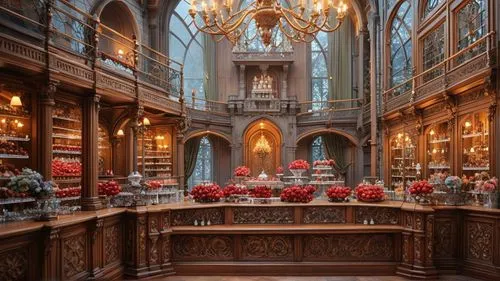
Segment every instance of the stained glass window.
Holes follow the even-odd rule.
[[[388,10],[395,4],[396,0],[386,0],[386,10]]]
[[[325,152],[324,154],[323,140],[321,136],[317,136],[319,137],[315,137],[312,143],[311,148],[311,153],[312,157],[311,161],[313,162],[317,160],[322,160],[326,159]]]
[[[423,15],[424,18],[428,16],[434,9],[435,8],[442,2],[444,1],[442,0],[427,0],[427,2],[425,4]]]
[[[399,7],[391,25],[390,42],[390,83],[391,87],[401,84],[412,77],[412,27],[413,21],[412,8],[409,0],[403,2]]]
[[[441,24],[438,28],[429,33],[423,40],[423,65],[424,71],[430,69],[444,60],[444,24]],[[442,74],[442,67],[438,67],[423,76],[424,82],[428,81]]]
[[[188,182],[190,187],[205,182],[212,182],[212,163],[213,155],[212,146],[210,141],[208,137],[201,138],[198,152],[194,171],[190,178]]]
[[[204,58],[204,45],[205,35],[197,30],[191,17],[188,12],[190,8],[190,2],[185,0],[181,0],[178,4],[171,16],[169,24],[169,57],[184,65],[184,93],[189,96],[193,89],[196,91],[196,97],[205,99],[204,79],[205,75]]]
[[[466,48],[487,34],[487,0],[471,0],[469,3],[460,9],[457,14],[458,30],[458,41],[457,46],[459,51]],[[460,63],[468,59],[477,55],[485,50],[485,44],[481,43],[471,50],[471,51],[459,56],[456,60]]]
[[[329,77],[327,64],[328,42],[328,34],[324,32],[319,32],[316,37],[311,43],[311,80],[312,86],[311,91],[313,104],[312,105],[312,110],[317,110],[328,107],[329,81]]]

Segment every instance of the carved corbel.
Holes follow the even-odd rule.
[[[96,241],[98,232],[102,229],[104,224],[104,220],[102,219],[98,219],[92,231],[92,243],[94,243]]]
[[[50,229],[47,234],[47,236],[44,242],[44,250],[45,256],[49,256],[52,250],[53,245],[55,240],[59,239],[59,237],[60,229]]]
[[[447,93],[444,93],[443,96],[445,105],[445,109],[447,112],[449,116],[448,117],[448,130],[452,130],[456,117],[458,108],[457,103],[455,98]]]

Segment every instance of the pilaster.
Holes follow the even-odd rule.
[[[54,81],[49,81],[47,87],[43,92],[39,100],[40,114],[39,119],[39,168],[40,172],[46,180],[52,180],[52,169],[51,164],[53,156],[52,150],[53,118],[53,108],[55,104],[54,97],[57,90],[57,86],[58,82]]]

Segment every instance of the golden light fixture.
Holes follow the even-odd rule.
[[[146,126],[150,126],[151,125],[150,120],[146,117],[144,117],[143,120],[143,125]]]
[[[124,131],[121,129],[119,129],[117,133],[117,136],[124,136]]]
[[[259,34],[263,43],[266,47],[270,45],[273,37],[273,30],[279,28],[283,34],[293,42],[311,42],[315,37],[318,32],[334,32],[340,27],[347,12],[348,6],[342,1],[335,5],[333,0],[308,0],[306,5],[304,0],[298,0],[298,4],[292,7],[288,8],[282,6],[279,0],[255,0],[247,7],[233,13],[232,7],[233,5],[233,0],[212,0],[212,5],[208,5],[205,0],[199,2],[192,0],[191,6],[189,12],[197,29],[205,33],[216,36],[221,36],[218,41],[225,37],[235,45],[248,28],[253,19],[254,20]],[[332,23],[332,9],[336,9],[336,23]],[[197,21],[197,15],[203,23],[201,27]],[[220,11],[217,5],[222,3]]]
[[[253,152],[259,155],[259,157],[263,158],[268,154],[270,153],[272,149],[271,148],[268,141],[262,133],[256,144],[253,150]]]
[[[17,125],[18,128],[20,128],[24,127],[24,124],[22,122],[18,122]]]
[[[465,123],[465,127],[467,128],[472,126],[472,123],[470,121],[466,121]]]
[[[15,95],[11,97],[10,105],[13,107],[18,107],[22,106],[22,102],[19,96]]]
[[[435,134],[435,131],[432,129],[430,132],[430,134],[431,136]]]

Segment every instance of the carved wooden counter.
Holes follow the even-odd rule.
[[[397,202],[388,202],[373,204],[354,203],[334,204],[323,201],[316,201],[309,204],[244,205],[238,204],[171,204],[125,209],[121,208],[91,212],[82,212],[77,215],[63,217],[53,222],[28,222],[0,224],[0,274],[7,280],[85,280],[89,278],[108,280],[124,278],[140,278],[158,275],[182,274],[203,275],[212,274],[267,275],[401,275],[422,278],[435,278],[438,272],[462,273],[482,277],[487,281],[500,278],[500,211],[475,207],[433,207]],[[210,220],[211,226],[193,226],[193,221],[203,219]],[[363,225],[364,220],[372,219],[375,225]]]

